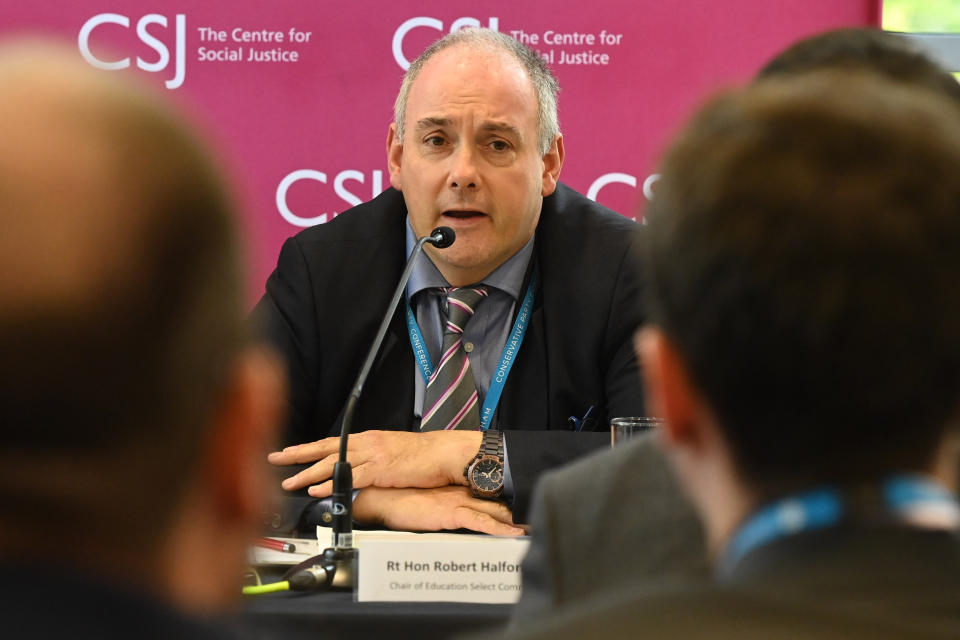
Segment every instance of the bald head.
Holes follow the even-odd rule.
[[[10,522],[75,526],[95,532],[116,524],[119,511],[133,535],[156,536],[189,479],[203,434],[199,431],[241,338],[242,315],[237,250],[229,206],[211,162],[181,120],[155,96],[120,75],[97,71],[82,63],[74,52],[34,42],[0,48],[0,265],[0,531]],[[144,495],[152,496],[140,518],[135,510]]]
[[[103,294],[108,281],[130,270],[147,219],[137,213],[137,200],[142,197],[158,149],[141,146],[161,128],[170,126],[169,115],[163,114],[147,96],[54,47],[38,43],[23,43],[0,48],[0,225],[5,231],[0,240],[0,294],[8,321],[11,313],[36,313],[40,308],[73,309],[90,305]]]
[[[539,121],[539,146],[541,154],[546,154],[555,138],[560,134],[557,107],[558,82],[542,58],[529,47],[508,35],[487,28],[470,28],[453,32],[436,41],[411,63],[404,77],[394,107],[394,117],[399,139],[403,141],[406,127],[407,105],[412,86],[429,60],[439,53],[449,49],[459,49],[457,55],[464,59],[485,57],[488,62],[507,65],[512,61],[519,65],[526,73],[537,97]],[[492,54],[502,53],[502,59]]]

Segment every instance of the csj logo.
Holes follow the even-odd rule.
[[[604,174],[599,177],[592,182],[587,192],[587,197],[592,200],[596,201],[601,190],[608,185],[613,184],[623,184],[636,189],[637,185],[637,177],[629,174],[616,172]],[[654,186],[656,182],[660,177],[660,174],[655,173],[648,176],[642,183],[642,190],[643,194],[647,200],[652,200],[654,196]]]
[[[94,31],[104,25],[116,25],[126,29],[130,29],[131,21],[129,17],[113,13],[103,13],[91,17],[81,28],[78,37],[79,50],[84,59],[94,67],[107,70],[117,70],[127,68],[132,64],[130,57],[107,61],[97,58],[90,49],[90,38]],[[136,66],[148,72],[160,72],[167,68],[171,57],[169,47],[147,29],[153,24],[165,29],[169,27],[167,17],[159,14],[146,14],[136,22],[136,33],[139,39],[158,54],[156,61],[148,61],[139,56],[136,57]],[[184,14],[176,14],[175,19],[175,41],[174,76],[165,82],[167,89],[176,89],[183,84],[185,72],[185,38],[186,30]]]
[[[441,20],[435,18],[422,16],[408,19],[395,31],[392,42],[392,49],[394,58],[401,68],[406,71],[410,65],[410,61],[405,58],[403,51],[403,40],[412,29],[423,27],[430,28],[442,33],[445,27]],[[449,31],[451,33],[466,27],[479,27],[483,26],[478,19],[469,17],[461,17],[451,23]],[[489,17],[487,26],[492,30],[499,31],[499,17]]]
[[[296,214],[290,209],[287,200],[287,194],[291,187],[300,181],[309,180],[325,184],[329,181],[326,173],[311,169],[299,169],[290,173],[281,180],[276,191],[275,198],[277,208],[283,218],[292,225],[306,227],[324,223],[336,216],[337,212],[329,213],[324,213],[311,217],[303,217]],[[348,181],[355,181],[365,185],[365,174],[359,170],[346,169],[334,175],[333,184],[334,191],[338,197],[352,207],[361,204],[364,200],[365,195],[361,197],[348,190],[344,183]],[[373,170],[370,175],[371,180],[370,199],[374,198],[383,191],[383,172],[379,170]]]

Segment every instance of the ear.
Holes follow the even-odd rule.
[[[553,141],[546,154],[542,157],[543,163],[542,190],[540,194],[544,197],[551,195],[555,191],[565,155],[562,135],[557,135]]]
[[[267,494],[270,483],[266,454],[274,447],[286,403],[286,385],[282,365],[275,355],[261,348],[249,348],[238,358],[226,389],[212,417],[214,423],[203,469],[210,491],[211,506],[226,523],[249,524],[255,522],[266,507]]]
[[[664,418],[665,422],[661,432],[664,443],[673,448],[698,447],[702,440],[702,425],[699,419],[703,414],[702,400],[689,374],[687,366],[669,339],[659,328],[645,327],[637,331],[634,337],[635,349],[640,362],[648,408],[653,415]]]
[[[403,140],[398,136],[396,123],[391,123],[388,132],[386,143],[386,147],[391,186],[398,190],[402,191],[402,185],[400,172],[403,150]]]

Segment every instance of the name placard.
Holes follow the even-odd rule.
[[[435,601],[507,604],[517,602],[521,592],[521,562],[529,544],[528,538],[512,538],[481,535],[364,531],[354,532],[356,545],[359,550],[357,601]]]

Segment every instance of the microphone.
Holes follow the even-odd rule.
[[[430,237],[427,241],[438,249],[443,249],[448,247],[453,244],[456,238],[456,234],[452,228],[443,226],[434,229],[431,233]]]
[[[456,235],[453,229],[444,226],[433,229],[429,236],[420,238],[411,254],[385,313],[380,326],[344,408],[341,426],[339,457],[334,467],[332,478],[333,488],[332,494],[333,520],[332,525],[333,547],[325,549],[321,557],[332,589],[350,589],[355,584],[353,573],[357,555],[352,538],[352,468],[347,459],[347,440],[351,432],[354,413],[365,383],[411,274],[414,262],[423,251],[424,244],[428,243],[439,249],[447,248],[455,242]]]

